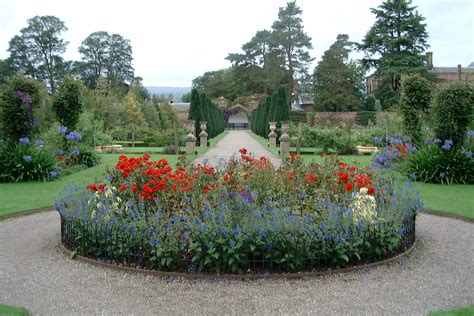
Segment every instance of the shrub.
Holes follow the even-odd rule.
[[[427,80],[418,75],[413,76],[409,76],[403,79],[402,82],[403,95],[401,99],[401,108],[404,118],[404,125],[405,133],[410,136],[415,144],[421,144],[421,116],[429,107],[431,100],[431,90]]]
[[[11,182],[34,181],[46,181],[55,178],[57,175],[57,161],[55,156],[49,151],[34,144],[35,143],[26,142],[27,138],[22,138],[22,142],[11,144],[2,150],[0,152],[0,182]]]
[[[424,147],[410,157],[407,166],[407,171],[410,177],[419,181],[431,183],[439,183],[446,184],[459,183],[470,184],[474,183],[474,160],[471,153],[460,150],[454,148],[450,148],[450,141],[444,142],[441,147],[435,143]]]
[[[54,111],[59,122],[70,130],[74,130],[79,120],[79,116],[82,111],[83,103],[83,99],[82,95],[81,90],[82,85],[80,81],[75,80],[69,77],[65,77],[59,88],[58,92],[54,98],[52,105]]]
[[[0,101],[2,109],[2,127],[5,138],[12,142],[16,142],[20,137],[30,137],[36,133],[39,124],[34,115],[42,100],[42,95],[41,91],[43,87],[38,81],[20,76],[14,76],[9,82],[1,97]]]
[[[396,190],[389,180],[377,177],[370,170],[341,164],[334,158],[328,158],[323,165],[305,165],[299,157],[291,155],[277,171],[265,157],[255,158],[242,148],[241,157],[218,170],[212,167],[181,162],[176,169],[171,168],[166,160],[151,162],[148,155],[138,158],[120,157],[115,169],[109,171],[105,181],[92,184],[85,189],[68,187],[66,195],[57,200],[55,205],[67,227],[69,244],[78,254],[122,262],[136,259],[134,250],[140,249],[140,260],[132,262],[139,266],[153,269],[190,272],[204,271],[241,273],[275,271],[299,271],[316,267],[326,269],[373,261],[393,254],[405,239],[407,219],[412,219],[421,206],[411,191]]]
[[[450,138],[453,142],[455,148],[461,148],[464,144],[466,137],[467,130],[471,117],[472,108],[474,104],[474,88],[461,83],[453,84],[445,90],[439,93],[434,110],[436,124],[435,131],[437,138],[444,140]]]

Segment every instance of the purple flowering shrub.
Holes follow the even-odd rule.
[[[37,81],[20,76],[14,76],[7,85],[0,98],[0,106],[2,107],[1,118],[4,134],[7,140],[13,143],[17,142],[20,137],[30,137],[36,133],[39,122],[35,119],[35,111],[39,106],[41,102],[42,96],[43,85]]]

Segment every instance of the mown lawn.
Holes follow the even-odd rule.
[[[474,315],[474,305],[470,305],[470,306],[452,309],[451,310],[439,311],[429,313],[429,316],[470,316]]]
[[[0,304],[0,315],[17,316],[21,316],[28,315],[28,310],[24,308],[18,307],[9,306]]]

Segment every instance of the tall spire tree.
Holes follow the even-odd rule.
[[[368,32],[359,46],[359,50],[364,51],[366,56],[361,60],[367,67],[376,69],[375,74],[383,79],[389,86],[392,91],[399,93],[402,75],[417,73],[429,78],[429,74],[425,64],[425,57],[423,53],[430,46],[427,44],[428,34],[426,30],[425,18],[417,12],[416,6],[411,6],[411,0],[386,0],[377,8],[372,8],[371,11],[376,16],[376,20],[374,24]]]
[[[304,31],[301,17],[302,11],[296,4],[296,1],[287,2],[287,7],[280,7],[277,20],[272,25],[273,35],[273,43],[285,59],[285,66],[289,74],[288,83],[292,90],[302,81],[307,80],[309,63],[313,60],[310,56],[308,50],[313,48],[311,43],[311,39]]]

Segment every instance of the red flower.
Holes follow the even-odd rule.
[[[243,148],[242,148],[238,151],[242,154],[246,154],[248,152],[247,149]]]
[[[105,189],[105,184],[100,184],[99,186],[99,190],[103,192]]]
[[[339,169],[346,169],[347,165],[344,163],[339,163]]]
[[[290,160],[293,161],[297,158],[297,154],[295,152],[291,152],[290,155]]]
[[[87,188],[88,190],[93,191],[97,191],[98,189],[96,185],[94,184],[90,184],[92,185],[88,185]]]
[[[132,188],[132,190],[134,193],[138,192],[138,188],[135,184]]]
[[[121,192],[125,191],[127,189],[127,185],[126,184],[122,184],[122,185],[119,190]]]
[[[143,156],[144,160],[149,160],[150,156],[149,154],[145,153]]]
[[[375,188],[373,187],[369,187],[367,192],[370,196],[371,195],[375,192]]]
[[[288,172],[287,175],[287,179],[292,180],[290,179],[294,179],[294,173],[290,172]]]
[[[345,186],[344,191],[347,192],[352,191],[353,189],[353,184],[351,183],[347,183]]]

